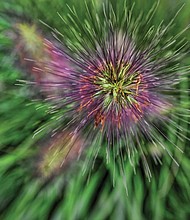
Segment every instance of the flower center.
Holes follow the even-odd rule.
[[[148,99],[142,97],[142,93],[145,94],[143,90],[147,89],[141,73],[132,71],[131,64],[123,64],[113,65],[113,62],[108,64],[104,64],[95,69],[96,68],[89,68],[94,71],[94,75],[88,78],[84,78],[81,80],[80,93],[81,97],[83,98],[77,111],[82,111],[82,109],[86,109],[87,113],[87,117],[93,117],[95,127],[101,125],[103,130],[105,124],[111,120],[113,124],[120,128],[122,119],[122,115],[123,109],[126,113],[126,115],[136,122],[141,116],[143,112],[142,107],[148,103]],[[85,94],[90,94],[89,97]],[[93,87],[93,93],[91,92]],[[141,100],[141,102],[138,101]]]
[[[130,64],[123,65],[117,66],[116,64],[116,68],[112,63],[104,67],[99,69],[98,72],[98,76],[96,77],[96,81],[95,83],[98,87],[98,91],[96,95],[100,94],[105,95],[105,99],[104,104],[107,106],[113,102],[114,102],[122,106],[127,103],[133,104],[137,103],[135,97],[138,96],[139,85],[141,82],[142,78],[141,74],[137,72],[131,73],[130,68]]]

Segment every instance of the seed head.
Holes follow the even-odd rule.
[[[95,10],[94,6],[87,6],[84,22],[81,22],[75,10],[71,10],[71,14],[65,18],[61,17],[64,23],[67,28],[67,32],[61,34],[57,31],[54,33],[64,38],[64,51],[54,47],[54,52],[56,55],[56,65],[52,62],[47,66],[53,76],[62,73],[58,82],[52,82],[52,85],[59,89],[62,93],[61,99],[58,100],[59,104],[65,111],[63,118],[67,120],[66,127],[75,126],[75,132],[83,131],[88,139],[95,140],[98,135],[107,142],[108,159],[110,156],[110,151],[113,151],[114,160],[117,160],[117,154],[121,156],[123,161],[123,150],[125,150],[132,164],[134,164],[133,157],[134,159],[137,152],[143,160],[143,165],[149,178],[151,175],[146,158],[147,151],[145,143],[150,143],[156,147],[160,147],[167,151],[174,161],[177,163],[173,157],[170,149],[162,142],[166,142],[178,148],[168,137],[164,130],[169,129],[173,131],[177,128],[181,128],[172,117],[179,118],[179,108],[181,112],[187,111],[181,106],[179,97],[186,92],[179,89],[180,84],[183,80],[187,80],[188,67],[183,64],[183,59],[187,53],[187,41],[180,41],[180,34],[168,38],[173,20],[165,27],[162,23],[156,28],[151,25],[151,20],[156,10],[155,4],[147,16],[132,17],[132,10],[120,9],[121,16],[113,9],[111,4],[102,6],[102,13]],[[63,66],[61,57],[65,57],[70,64],[70,68]],[[177,137],[184,138],[182,133],[178,132]],[[153,156],[159,161],[159,153]],[[99,147],[94,151],[96,156],[99,148]]]

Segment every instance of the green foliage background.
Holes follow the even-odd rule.
[[[129,162],[125,162],[126,177],[126,181],[128,189],[128,197],[126,193],[122,178],[117,167],[115,177],[115,185],[113,188],[113,165],[106,163],[105,155],[100,155],[88,181],[88,172],[83,175],[79,172],[73,172],[65,171],[55,178],[45,181],[35,176],[35,165],[36,161],[35,156],[39,150],[39,139],[44,141],[49,138],[47,130],[33,138],[34,131],[42,125],[48,123],[52,116],[47,114],[48,108],[48,104],[41,101],[32,101],[31,91],[28,87],[16,85],[18,79],[26,79],[26,74],[24,70],[18,66],[18,58],[15,51],[15,43],[10,36],[16,22],[24,22],[35,23],[44,34],[51,38],[50,30],[38,20],[42,20],[50,26],[62,30],[65,28],[63,23],[57,14],[57,10],[61,15],[65,15],[70,12],[65,4],[76,7],[82,19],[84,14],[84,1],[54,0],[2,0],[0,8],[0,219],[13,220],[24,220],[51,219],[55,220],[70,219],[91,219],[95,220],[108,219],[125,219],[134,220],[149,219],[160,220],[170,219],[183,220],[190,219],[190,143],[187,141],[181,142],[171,133],[170,135],[171,139],[178,143],[185,153],[174,152],[177,159],[181,165],[178,169],[169,157],[164,157],[162,166],[155,166],[152,162],[153,177],[149,183],[139,167],[135,175]],[[177,9],[184,3],[186,3],[176,20],[172,35],[180,31],[190,23],[190,0],[161,0],[155,19],[155,23],[159,23],[163,18],[166,22],[171,19]],[[154,1],[146,1],[136,0],[136,7],[140,10],[148,10]],[[183,106],[189,109],[190,103],[188,95],[181,101]],[[187,122],[181,121],[180,125],[188,130],[189,126]],[[190,87],[189,81],[181,85],[182,90]],[[96,8],[103,1],[95,0]],[[190,40],[190,30],[184,36]],[[185,62],[189,65],[190,59],[188,56]],[[129,5],[134,2],[129,0]],[[79,161],[79,171],[81,162]],[[120,1],[121,6],[122,8],[122,0]],[[112,0],[114,5],[116,1]],[[185,120],[189,120],[188,116]]]

